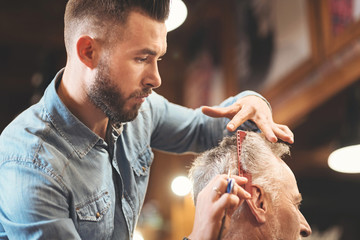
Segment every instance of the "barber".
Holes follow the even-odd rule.
[[[247,130],[251,124],[246,120],[252,120],[271,142],[280,138],[286,141],[292,141],[292,132],[285,126],[274,123],[269,106],[259,94],[247,91],[227,99],[216,108],[190,109],[171,103],[153,91],[162,84],[158,69],[158,62],[167,51],[165,20],[168,16],[169,0],[68,0],[65,12],[65,46],[67,54],[66,66],[53,79],[39,102],[22,113],[2,132],[0,139],[0,238],[29,239],[116,239],[125,240],[132,239],[140,211],[144,202],[153,156],[152,149],[176,153],[200,152],[215,146],[223,137],[241,126]],[[237,200],[222,200],[220,194],[212,197],[220,199],[219,206],[235,206]],[[212,219],[219,216],[221,212],[215,211],[212,215]]]

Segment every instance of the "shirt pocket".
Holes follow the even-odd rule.
[[[150,147],[148,146],[146,146],[140,153],[135,160],[134,158],[132,162],[131,160],[131,165],[134,172],[137,177],[141,177],[148,176],[150,171],[150,167],[153,161],[154,155]]]
[[[152,152],[150,147],[145,147],[143,151],[140,151],[140,154],[131,161],[131,166],[133,170],[134,177],[136,184],[136,191],[134,191],[135,196],[136,194],[136,199],[133,199],[134,209],[136,209],[137,213],[136,214],[139,212],[144,200],[149,179],[150,174],[150,168],[153,161],[154,154]]]
[[[105,191],[83,203],[78,204],[75,209],[78,217],[79,223],[79,233],[82,238],[87,237],[102,236],[106,236],[109,234],[110,237],[113,229],[113,218],[109,210],[111,206],[111,202],[109,192]]]

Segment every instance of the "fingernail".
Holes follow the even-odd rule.
[[[230,123],[229,125],[228,123],[228,127],[230,130],[234,130],[234,124]]]
[[[251,197],[251,194],[247,192],[245,192],[246,197],[249,198]]]
[[[249,180],[245,177],[241,177],[241,179],[247,182]]]

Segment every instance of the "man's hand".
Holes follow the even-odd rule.
[[[228,123],[227,128],[230,131],[234,131],[243,123],[248,120],[252,120],[257,126],[264,134],[269,141],[273,142],[277,142],[278,138],[289,143],[294,143],[294,136],[291,130],[287,126],[275,123],[274,122],[272,116],[271,110],[267,104],[264,100],[257,96],[251,95],[239,99],[233,104],[227,107],[216,108],[212,107],[202,107],[202,112],[207,115],[211,117],[226,117],[232,120]]]
[[[229,219],[238,207],[247,199],[251,198],[251,195],[240,186],[247,182],[247,178],[236,176],[231,176],[235,181],[232,193],[226,193],[226,189],[228,184],[227,180],[228,176],[224,174],[218,175],[212,179],[202,191],[198,194],[196,206],[194,225],[192,232],[189,236],[189,239],[200,240],[210,240],[217,239],[221,228],[222,220],[226,210],[227,219]],[[229,220],[226,222],[229,223]]]

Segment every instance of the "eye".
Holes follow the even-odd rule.
[[[138,57],[134,59],[136,60],[135,61],[140,63],[144,62],[148,60],[148,57]]]

